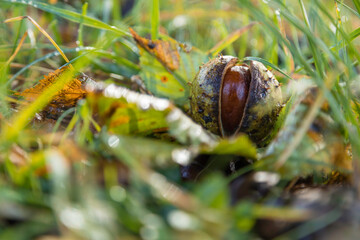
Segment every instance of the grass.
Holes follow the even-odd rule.
[[[68,3],[54,1],[0,0],[0,97],[0,239],[104,239],[253,239],[260,238],[296,239],[308,236],[328,237],[334,225],[345,239],[356,235],[340,223],[358,225],[358,216],[350,214],[358,202],[360,148],[359,64],[360,6],[358,1],[284,0],[264,1],[237,0],[177,1],[72,1]],[[285,102],[275,129],[266,146],[256,147],[245,134],[232,139],[220,139],[193,122],[188,115],[190,84],[201,65],[218,54],[235,55],[244,61],[257,60],[270,68],[281,84]],[[34,101],[27,103],[13,95],[38,83],[42,77],[68,63],[42,33],[27,21],[11,21],[27,15],[35,20],[57,43],[69,60],[76,74],[82,72],[92,77],[97,83],[89,87],[98,89],[67,109],[58,108],[52,116],[47,106],[62,88],[74,80],[72,71],[56,79]],[[140,48],[133,38],[129,26],[140,36],[150,39],[149,45],[161,39],[178,51],[178,67],[159,61],[155,51]],[[278,222],[286,222],[285,227],[277,227]],[[188,182],[182,178],[196,178]],[[192,168],[182,166],[191,163]]]

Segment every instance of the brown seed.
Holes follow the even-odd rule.
[[[251,76],[249,68],[245,66],[234,66],[228,70],[225,74],[223,81],[222,91],[221,98],[221,119],[223,126],[224,131],[228,134],[234,133],[238,127],[242,118],[248,95],[251,78]]]

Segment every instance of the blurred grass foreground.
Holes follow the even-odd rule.
[[[356,0],[150,0],[59,1],[0,0],[0,239],[68,240],[73,239],[146,239],[358,239],[360,234],[360,104],[360,2]],[[225,55],[237,56],[242,62],[259,61],[269,68],[281,84],[284,103],[274,128],[264,144],[255,145],[246,134],[223,138],[213,135],[189,117],[190,86],[198,70],[210,59]]]

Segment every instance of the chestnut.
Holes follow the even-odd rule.
[[[191,84],[190,95],[190,115],[194,120],[213,133],[225,137],[233,136],[242,133],[247,134],[252,141],[259,145],[271,132],[274,128],[276,122],[283,105],[282,94],[280,85],[271,72],[261,63],[257,61],[250,61],[249,65],[240,62],[238,58],[230,56],[221,56],[211,60],[202,66]]]

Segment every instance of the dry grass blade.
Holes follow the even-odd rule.
[[[282,46],[284,47],[284,51],[285,55],[288,59],[289,63],[288,62],[290,72],[294,72],[295,66],[293,57],[290,50],[287,46]],[[280,16],[281,15],[277,15],[278,23],[279,25],[279,29],[284,38],[287,39],[286,31],[285,26]]]
[[[210,49],[207,53],[213,55],[211,56],[215,56],[221,51],[229,45],[235,41],[245,32],[252,28],[257,22],[252,22],[246,26],[239,29],[230,34],[224,39],[216,44],[214,47]]]
[[[284,165],[287,160],[300,143],[316,116],[320,107],[321,107],[325,99],[324,100],[324,95],[323,91],[319,91],[319,93],[315,101],[304,118],[300,126],[291,142],[290,141],[289,145],[281,155],[275,164],[275,168],[278,169]]]
[[[275,164],[275,168],[278,169],[282,167],[290,156],[300,143],[303,138],[313,122],[319,110],[323,104],[325,100],[325,96],[324,91],[331,88],[337,76],[335,72],[331,72],[325,80],[325,89],[319,89],[319,91],[314,102],[306,114],[299,127],[295,135],[289,145],[281,154]],[[338,68],[337,72],[341,72]]]
[[[44,35],[48,38],[48,39],[54,46],[59,52],[66,62],[68,63],[69,61],[65,54],[57,44],[45,30],[32,18],[29,16],[18,16],[20,17],[16,17],[5,20],[4,23],[8,23],[16,21],[20,21],[26,18],[27,19]],[[69,64],[71,68],[73,68],[71,64]]]
[[[21,47],[22,46],[24,41],[28,34],[28,32],[25,32],[20,41],[14,52],[11,56],[7,61],[5,65],[3,65],[3,67],[9,65],[13,60],[19,51]]]

